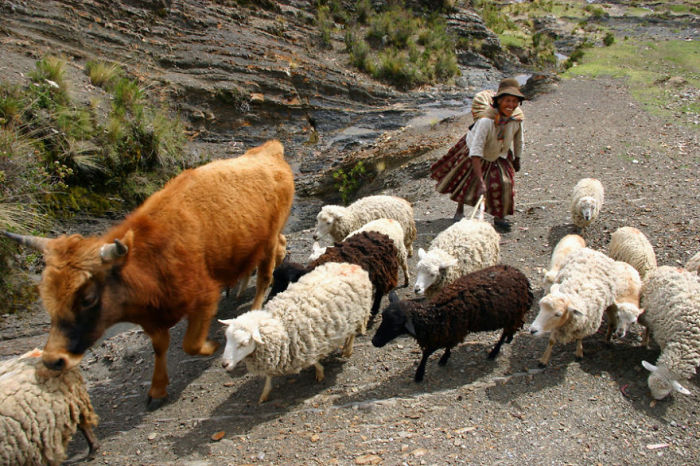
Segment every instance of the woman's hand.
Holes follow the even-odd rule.
[[[482,179],[478,185],[477,184],[476,197],[477,201],[479,197],[483,195],[485,196],[486,194],[486,185],[483,179]]]

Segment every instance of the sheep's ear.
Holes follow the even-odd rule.
[[[423,260],[425,258],[426,254],[425,250],[423,248],[419,248],[418,252],[418,256],[419,260]]]
[[[583,313],[580,311],[576,309],[572,309],[571,312],[577,316],[583,316]]]
[[[230,325],[233,321],[235,319],[229,319],[225,320],[221,319],[218,319],[219,322],[224,325]]]
[[[654,365],[644,360],[641,363],[643,367],[651,372],[655,372],[658,368]]]
[[[450,267],[456,266],[458,262],[457,259],[453,258],[450,259],[445,261],[440,264],[440,270],[444,270]]]
[[[399,302],[400,300],[400,299],[397,294],[393,289],[389,294],[388,296],[389,302],[393,304]]]
[[[255,328],[252,334],[253,341],[257,343],[257,344],[261,344],[263,343],[261,334],[260,333],[259,328]]]
[[[678,381],[672,379],[671,384],[673,388],[673,389],[680,393],[684,395],[690,395],[691,393],[690,391],[681,385]]]
[[[411,336],[416,336],[416,333],[414,325],[410,317],[406,315],[405,327],[408,332]]]

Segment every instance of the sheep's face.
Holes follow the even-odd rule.
[[[617,338],[622,338],[625,336],[631,325],[637,322],[638,316],[643,312],[638,307],[631,303],[622,303],[617,305],[617,324],[614,335]]]
[[[414,287],[414,292],[419,295],[423,295],[426,291],[438,281],[441,275],[449,268],[457,264],[457,260],[453,258],[444,258],[440,257],[433,252],[425,252],[421,247],[418,252],[419,261],[416,267],[416,281]]]
[[[325,253],[326,249],[326,247],[321,247],[317,241],[314,241],[313,245],[312,246],[312,251],[308,258],[309,263],[310,262],[315,260]]]
[[[642,361],[642,366],[651,372],[648,378],[648,384],[652,395],[655,399],[660,400],[668,396],[671,392],[676,391],[687,396],[691,393],[677,381],[668,369],[662,366],[657,367],[651,364],[646,361]]]
[[[232,371],[239,362],[254,351],[257,344],[262,344],[261,335],[257,326],[252,326],[240,318],[237,319],[223,320],[218,320],[223,324],[228,326],[225,333],[226,337],[226,344],[222,358],[222,366],[228,371]]]
[[[530,327],[530,333],[536,336],[540,336],[546,332],[550,332],[564,325],[576,313],[580,313],[574,306],[569,296],[563,294],[558,291],[558,287],[556,284],[552,286],[551,292],[540,300],[539,304],[540,310],[535,320]]]
[[[578,203],[578,209],[585,221],[590,222],[593,218],[595,214],[597,203],[593,197],[588,196],[580,199]]]
[[[332,229],[334,223],[341,214],[338,210],[339,206],[334,206],[330,205],[328,206],[324,206],[317,216],[317,221],[315,230],[313,234],[313,239],[317,241],[320,240],[333,240],[331,233]]]
[[[372,344],[376,347],[383,347],[389,342],[401,335],[414,332],[412,324],[408,322],[406,314],[402,308],[401,302],[392,302],[382,313],[382,320],[380,325],[372,340]]]

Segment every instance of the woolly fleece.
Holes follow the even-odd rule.
[[[657,265],[656,256],[653,247],[645,235],[639,229],[632,227],[620,227],[611,236],[610,242],[608,246],[608,254],[613,260],[625,262],[633,266],[639,273],[641,279],[645,278],[649,271],[656,269]]]
[[[695,274],[681,268],[662,266],[649,274],[642,287],[641,304],[645,311],[643,315],[644,324],[648,326],[654,339],[659,345],[662,351],[655,365],[662,371],[669,371],[674,378],[688,379],[696,373],[696,369],[700,364],[700,282]],[[665,397],[670,391],[670,387],[652,373],[648,381],[653,396],[658,399]]]
[[[244,359],[249,372],[258,375],[281,375],[298,373],[303,369],[312,365],[343,345],[348,337],[365,333],[372,300],[372,287],[367,272],[357,265],[342,263],[327,263],[316,268],[267,303],[264,308],[271,316],[261,320],[259,329],[264,344],[257,344],[255,350]]]
[[[60,373],[50,371],[43,366],[40,350],[34,350],[19,357],[3,362],[0,367],[0,464],[60,464],[66,457],[66,448],[79,424],[97,426],[98,419],[90,400],[82,375],[77,367]]]

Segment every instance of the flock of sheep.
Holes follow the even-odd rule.
[[[221,322],[226,325],[226,345],[222,358],[223,367],[230,371],[242,360],[250,373],[267,377],[259,402],[268,400],[274,376],[292,374],[314,365],[317,381],[324,379],[323,358],[341,348],[343,357],[351,357],[355,336],[365,334],[379,310],[382,298],[388,294],[389,302],[371,342],[379,348],[401,335],[413,336],[423,351],[414,380],[422,381],[428,357],[435,351],[445,348],[438,365],[447,364],[452,349],[461,343],[469,332],[502,330],[501,336],[488,356],[495,359],[503,343],[509,343],[523,324],[534,299],[531,285],[522,271],[508,265],[500,265],[499,234],[480,216],[460,220],[435,236],[427,250],[419,249],[414,288],[417,298],[400,300],[392,290],[398,286],[400,268],[407,286],[411,277],[406,260],[412,255],[416,229],[411,204],[395,196],[367,196],[346,207],[325,205],[318,214],[314,240],[331,240],[334,245],[323,249],[317,243],[307,265],[283,260],[281,250],[268,300],[262,307]],[[576,341],[576,357],[583,357],[582,339],[597,332],[605,312],[609,319],[607,338],[622,337],[633,322],[640,322],[663,350],[656,364],[642,363],[651,372],[648,382],[652,395],[659,400],[673,391],[689,394],[679,381],[692,377],[700,361],[700,252],[687,262],[686,269],[657,265],[653,249],[646,237],[636,228],[624,227],[613,233],[607,254],[587,248],[581,235],[566,235],[556,246],[543,279],[545,295],[539,302],[539,313],[530,327],[531,335],[550,334],[549,343],[539,363],[548,364],[554,344]],[[0,430],[6,440],[0,453],[3,464],[39,461],[53,463],[62,460],[69,437],[80,427],[93,449],[94,437],[90,428],[98,422],[77,367],[50,379],[49,404],[17,402],[17,397],[31,396],[31,385],[46,385],[37,351],[0,365]],[[603,205],[603,187],[598,180],[584,179],[575,186],[571,209],[573,222],[581,229],[595,221]],[[22,393],[18,393],[17,374],[23,377]],[[25,426],[20,419],[33,419]]]

